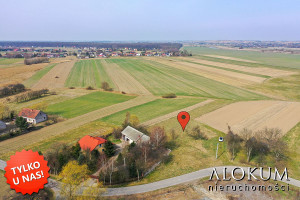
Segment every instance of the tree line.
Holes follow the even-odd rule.
[[[20,102],[27,101],[42,97],[43,96],[49,93],[49,90],[47,89],[40,89],[42,90],[31,91],[25,92],[27,93],[20,94],[14,97],[14,101],[19,103]]]
[[[226,136],[227,146],[228,150],[231,155],[231,159],[234,160],[238,152],[242,150],[245,152],[246,156],[247,162],[249,162],[256,157],[259,164],[264,164],[266,156],[270,155],[274,158],[275,162],[280,162],[287,158],[287,150],[285,141],[281,139],[282,133],[280,129],[272,128],[267,128],[253,132],[252,130],[247,129],[243,129],[239,134],[235,134],[228,125],[228,133]]]
[[[49,62],[49,58],[45,57],[35,57],[31,58],[26,58],[24,59],[24,63],[25,65],[29,65],[41,63]]]
[[[18,83],[16,84],[12,84],[5,86],[4,87],[0,89],[0,97],[3,97],[12,95],[22,92],[26,90],[25,86],[22,84]]]

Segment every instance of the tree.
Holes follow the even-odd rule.
[[[87,165],[80,165],[75,161],[70,161],[70,162],[66,164],[63,168],[63,169],[59,175],[59,177],[62,183],[61,188],[61,194],[67,199],[75,199],[76,192],[77,192],[83,180],[87,178],[89,173]]]
[[[188,134],[192,137],[197,140],[200,139],[207,140],[207,136],[203,133],[198,125],[194,127],[193,126],[192,131],[189,131]]]
[[[104,152],[107,157],[112,157],[115,153],[115,149],[114,145],[111,141],[107,141],[104,146]]]
[[[46,101],[42,101],[40,102],[35,104],[31,106],[31,109],[42,110],[46,110],[48,106],[48,103]]]
[[[129,119],[129,124],[130,122],[131,126],[136,127],[138,126],[140,122],[139,121],[138,117],[135,115],[131,115]]]
[[[72,151],[72,157],[76,160],[77,160],[80,154],[81,148],[79,144],[80,143],[76,143],[76,144],[74,147],[73,145],[71,149]]]
[[[232,132],[230,126],[228,126],[228,135],[227,133],[226,138],[228,149],[232,156],[232,160],[234,160],[236,154],[240,149],[241,145],[240,144],[241,142],[241,138],[237,135]]]
[[[16,126],[22,130],[23,131],[27,129],[29,125],[30,124],[28,124],[26,119],[22,117],[17,117],[15,122]]]
[[[150,137],[151,143],[153,143],[156,147],[157,148],[161,147],[165,144],[166,140],[166,136],[164,128],[162,128],[158,126],[157,126],[153,128],[150,133]]]
[[[112,89],[109,85],[109,83],[107,82],[102,82],[101,84],[101,88],[106,91],[111,91]]]

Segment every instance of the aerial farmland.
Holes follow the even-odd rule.
[[[171,158],[168,162],[164,162],[148,176],[138,182],[133,180],[126,185],[134,185],[153,182],[181,175],[198,170],[200,166],[204,168],[214,165],[242,165],[246,162],[244,150],[239,150],[232,160],[227,145],[222,145],[222,152],[217,161],[214,157],[215,149],[219,137],[225,137],[229,131],[241,137],[245,128],[252,133],[267,130],[278,130],[280,134],[279,138],[291,147],[286,155],[291,159],[279,161],[289,166],[291,177],[300,178],[299,167],[296,163],[300,156],[298,148],[300,123],[299,87],[297,77],[300,77],[300,70],[293,66],[274,65],[272,61],[266,63],[252,56],[252,51],[237,57],[228,50],[219,50],[215,51],[204,47],[197,47],[184,46],[181,50],[187,49],[192,52],[193,56],[114,56],[85,58],[70,56],[59,58],[50,58],[49,62],[25,66],[19,59],[9,60],[5,58],[0,60],[1,82],[3,87],[9,83],[20,83],[25,85],[27,92],[45,89],[50,91],[42,97],[18,102],[14,101],[15,95],[1,98],[1,105],[5,105],[8,109],[17,113],[23,108],[40,109],[49,115],[50,119],[36,130],[27,132],[10,138],[3,135],[0,144],[0,159],[6,160],[17,151],[24,149],[32,149],[43,153],[48,151],[57,143],[68,145],[74,145],[85,135],[106,137],[112,139],[115,143],[119,143],[119,139],[113,137],[112,133],[123,126],[128,115],[133,116],[135,126],[140,127],[150,132],[158,127],[162,127],[166,133],[166,144],[171,153]],[[189,112],[192,117],[184,133],[176,120],[177,113],[182,110]],[[247,163],[255,165],[258,161],[259,155],[255,153]],[[200,130],[205,135],[201,140],[192,134],[196,130]],[[266,155],[269,164],[273,162],[271,153]],[[19,74],[26,68],[26,73]],[[296,54],[294,59],[300,59]],[[188,152],[188,156],[181,153]]]

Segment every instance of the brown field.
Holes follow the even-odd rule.
[[[123,110],[139,105],[152,101],[157,98],[153,96],[139,96],[139,97],[132,99],[128,101],[116,104],[97,110],[73,118],[41,129],[33,132],[3,141],[0,144],[0,155],[2,156],[7,153],[12,154],[16,152],[14,151],[21,150],[25,146],[35,144],[33,143],[39,142],[46,139],[63,133],[69,130],[71,130],[87,123],[101,118]]]
[[[104,60],[101,61],[105,69],[118,89],[119,91],[123,91],[130,94],[148,95],[152,95],[147,89],[129,74],[116,64],[114,63],[108,63]]]
[[[204,60],[202,59],[196,59],[184,58],[184,60],[187,60],[201,64],[211,65],[214,66],[226,68],[236,70],[263,75],[264,75],[272,77],[277,77],[286,76],[294,74],[296,74],[295,72],[280,70],[271,68],[261,67],[249,67],[231,64],[217,62]]]
[[[217,58],[225,59],[239,61],[246,62],[255,63],[259,63],[256,61],[250,60],[238,58],[225,56],[215,55],[205,55],[205,56]]]
[[[17,65],[12,67],[6,68],[1,68],[0,71],[0,86],[14,83],[20,83],[29,78],[37,71],[43,68],[49,64],[50,63],[39,63],[41,64],[25,65]]]
[[[276,101],[268,100],[266,101],[255,101],[239,102],[228,105],[212,112],[206,114],[196,119],[196,120],[206,124],[214,128],[224,132],[228,131],[227,123],[234,132],[238,133],[240,131],[244,128],[252,130],[260,130],[266,127],[271,128],[277,128],[281,129],[283,134],[287,133],[290,129],[294,127],[300,120],[300,102],[296,102]]]
[[[58,64],[54,67],[46,74],[34,85],[33,84],[32,89],[41,89],[45,88],[50,89],[59,88],[63,88],[70,72],[75,62],[76,61],[72,61],[68,62],[65,62]]]
[[[203,102],[198,103],[189,107],[178,110],[167,114],[150,120],[143,123],[140,125],[146,126],[150,126],[161,122],[169,119],[173,117],[177,116],[180,111],[184,111],[188,112],[195,109],[205,105],[214,101],[215,100],[208,99],[210,100],[207,100]]]
[[[147,59],[155,61],[163,64],[190,72],[207,78],[214,80],[231,85],[240,87],[241,86],[245,86],[250,84],[253,83],[245,80],[239,79],[234,79],[230,77],[226,76],[222,75],[224,74],[213,73],[201,69],[188,66],[177,61],[173,60],[158,58],[145,58]]]

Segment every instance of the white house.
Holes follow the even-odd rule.
[[[43,112],[39,110],[35,110],[27,108],[23,108],[18,115],[20,117],[22,117],[26,119],[28,123],[36,124],[47,120],[48,119],[47,115]]]
[[[0,130],[2,130],[6,129],[6,124],[2,121],[0,121]]]
[[[150,137],[139,131],[130,126],[128,126],[121,132],[122,134],[122,140],[131,144],[133,142],[137,143],[135,144],[141,143],[148,142],[150,141]]]

